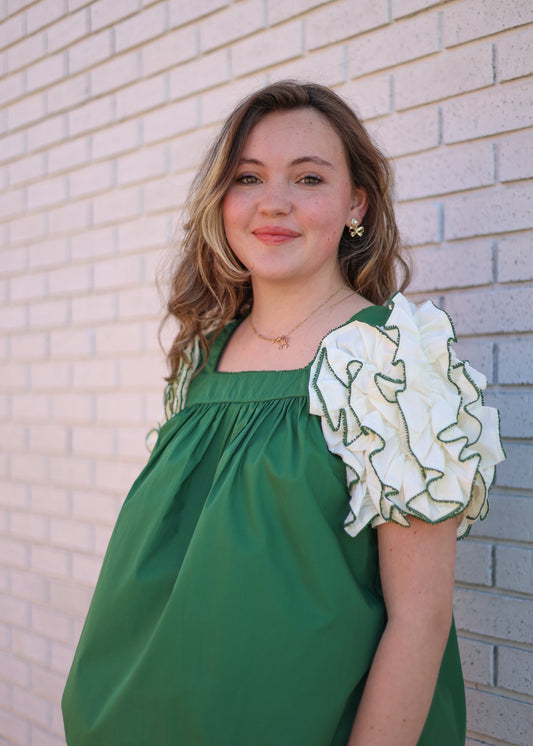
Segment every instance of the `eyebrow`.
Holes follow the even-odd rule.
[[[318,156],[302,156],[292,161],[289,165],[291,166],[300,165],[306,163],[311,163],[322,166],[333,168],[333,164],[326,160]],[[241,158],[240,164],[251,164],[260,166],[264,166],[265,164],[259,160],[254,158]]]

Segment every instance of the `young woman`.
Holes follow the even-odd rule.
[[[64,694],[63,709],[69,746],[168,746],[463,746],[465,737],[464,689],[452,615],[455,538],[466,534],[473,519],[484,516],[495,463],[502,458],[496,410],[482,406],[483,377],[448,351],[454,333],[448,316],[429,302],[416,309],[396,289],[396,270],[405,269],[391,203],[389,167],[354,113],[335,93],[321,86],[287,81],[268,86],[247,98],[230,115],[191,188],[184,244],[174,273],[168,311],[181,325],[169,354],[170,374],[166,395],[166,417],[147,465],[130,492],[117,521]]]

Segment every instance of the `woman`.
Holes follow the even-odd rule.
[[[482,405],[483,377],[448,353],[453,330],[447,316],[429,302],[416,310],[399,292],[382,305],[395,290],[395,269],[404,267],[391,203],[389,167],[350,108],[335,94],[322,86],[289,82],[275,83],[251,95],[231,113],[191,190],[183,253],[175,270],[168,310],[181,324],[169,356],[166,417],[148,464],[134,485],[118,518],[62,701],[70,746],[130,744],[202,746],[415,746],[463,746],[465,735],[464,691],[452,615],[455,542],[487,508],[486,496],[501,452],[496,411]]]

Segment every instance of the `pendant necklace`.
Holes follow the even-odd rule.
[[[261,339],[278,345],[278,349],[283,350],[289,346],[289,336],[309,319],[313,315],[330,301],[343,290],[347,286],[342,286],[329,296],[319,305],[315,308],[300,322],[286,333],[275,337],[268,337],[258,332],[253,323],[250,315],[248,318],[253,332]]]

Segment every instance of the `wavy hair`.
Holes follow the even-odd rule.
[[[364,218],[365,231],[362,238],[352,239],[345,227],[339,245],[339,265],[346,284],[373,303],[382,304],[398,289],[405,289],[410,277],[410,268],[404,256],[392,204],[392,174],[388,161],[375,145],[358,117],[347,103],[330,89],[318,84],[287,80],[271,84],[251,94],[239,103],[223,124],[221,131],[209,150],[193,182],[186,201],[183,240],[171,272],[170,294],[162,324],[173,318],[179,322],[179,330],[167,354],[170,373],[167,380],[173,380],[182,361],[187,359],[187,347],[198,337],[207,359],[208,351],[207,334],[216,336],[229,321],[249,312],[253,301],[250,274],[234,254],[226,239],[222,215],[222,201],[233,180],[248,135],[261,118],[270,113],[310,107],[324,115],[343,143],[353,187],[365,189],[368,199],[368,208]]]

